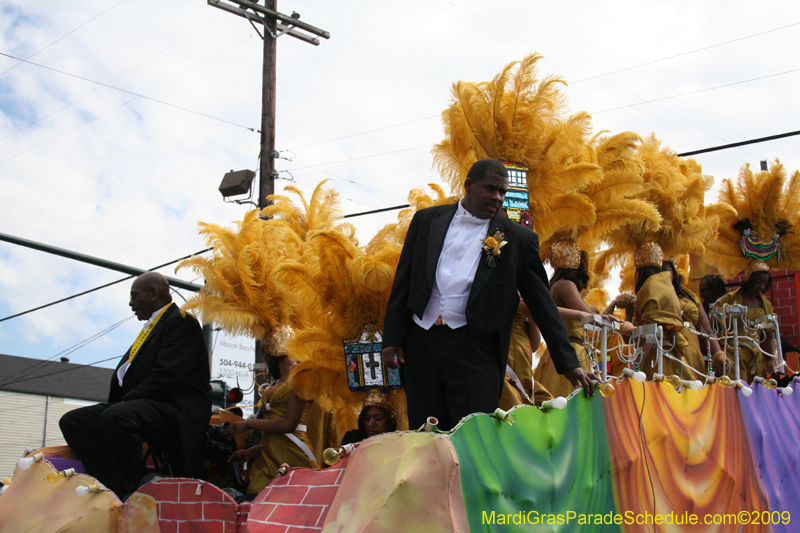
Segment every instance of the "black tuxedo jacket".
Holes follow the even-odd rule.
[[[161,401],[172,405],[177,412],[180,444],[180,461],[169,458],[176,476],[193,476],[200,460],[205,440],[206,429],[211,415],[210,373],[208,355],[200,326],[197,320],[189,314],[182,316],[178,307],[173,302],[164,313],[143,344],[129,367],[120,387],[116,370],[112,377],[108,403],[144,399]],[[118,365],[117,369],[129,358],[130,348]]]
[[[558,372],[580,366],[574,350],[570,344],[566,327],[550,294],[546,272],[539,256],[538,235],[498,212],[489,225],[489,235],[498,230],[503,232],[508,243],[501,249],[494,268],[487,265],[483,253],[479,263],[466,307],[467,331],[471,337],[495,333],[499,335],[502,367],[506,366],[514,315],[518,307],[520,294],[527,305],[546,342]],[[405,347],[405,332],[412,319],[412,315],[422,316],[429,301],[434,284],[438,262],[446,234],[457,209],[457,203],[425,209],[417,212],[411,222],[398,265],[384,321],[383,346]]]

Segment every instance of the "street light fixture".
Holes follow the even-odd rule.
[[[256,174],[254,171],[246,170],[234,171],[232,170],[225,174],[219,188],[225,202],[241,204],[249,203],[258,206],[252,201],[252,188],[251,186]],[[245,198],[233,199],[231,197],[244,195],[249,195]]]

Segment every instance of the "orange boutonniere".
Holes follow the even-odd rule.
[[[496,265],[497,258],[500,254],[502,249],[508,242],[505,237],[504,233],[503,233],[497,229],[495,231],[490,233],[482,242],[483,246],[483,250],[486,255],[486,264],[493,269]]]

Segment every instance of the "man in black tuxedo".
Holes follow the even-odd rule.
[[[152,272],[141,275],[134,281],[130,293],[130,306],[139,320],[146,321],[142,332],[120,362],[112,378],[108,401],[68,412],[59,421],[65,440],[90,474],[116,493],[121,498],[135,491],[140,481],[147,474],[142,452],[143,441],[163,447],[174,477],[194,477],[200,461],[211,410],[210,374],[208,355],[199,322],[190,315],[184,315],[172,301],[167,280],[161,274]]]
[[[409,227],[385,314],[382,357],[389,368],[403,367],[410,428],[420,427],[430,415],[439,419],[439,429],[451,429],[462,417],[475,412],[491,412],[498,407],[507,361],[513,320],[521,295],[542,333],[558,370],[576,386],[583,385],[587,396],[593,395],[592,375],[583,370],[570,343],[565,325],[550,294],[546,272],[539,257],[538,235],[507,218],[501,210],[508,186],[508,174],[501,161],[486,159],[474,163],[464,183],[466,196],[456,204],[432,207],[416,213]]]

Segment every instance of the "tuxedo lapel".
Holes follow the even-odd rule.
[[[435,280],[438,262],[449,226],[457,210],[457,203],[452,205],[452,209],[443,209],[431,222],[428,239],[427,262],[426,269],[429,287],[433,287]]]
[[[478,265],[468,300],[467,306],[471,305],[474,300],[480,292],[492,274],[493,268],[487,264],[485,252],[481,251],[481,258]],[[507,233],[509,223],[507,217],[499,211],[490,223],[487,231],[487,235],[498,229],[503,233]],[[502,253],[496,258],[497,264],[502,264]]]

